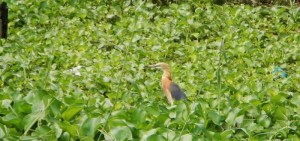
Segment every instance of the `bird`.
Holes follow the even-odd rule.
[[[149,65],[149,67],[153,68],[160,69],[164,72],[163,73],[161,81],[161,86],[164,94],[167,98],[169,104],[173,105],[174,100],[183,100],[187,99],[186,95],[185,94],[177,84],[172,81],[172,79],[169,65],[167,63],[161,62],[153,65]]]

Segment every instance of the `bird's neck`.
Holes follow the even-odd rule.
[[[171,69],[165,69],[163,74],[162,79],[167,79],[172,81],[170,70]]]

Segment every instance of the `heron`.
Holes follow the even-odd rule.
[[[164,95],[166,96],[169,103],[169,104],[173,105],[174,100],[177,100],[186,99],[186,95],[185,94],[177,84],[172,81],[170,69],[169,65],[166,63],[161,62],[153,65],[149,65],[149,67],[154,68],[160,69],[164,72],[163,73],[161,81],[161,86],[163,90]]]

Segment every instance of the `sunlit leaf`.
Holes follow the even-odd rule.
[[[3,129],[5,129],[5,126],[1,125],[0,126],[0,139],[4,137],[5,135],[5,133]]]
[[[62,113],[62,117],[66,120],[67,120],[67,121],[71,119],[78,113],[83,109],[83,107],[74,105],[75,106],[71,106],[66,110]]]
[[[226,119],[224,120],[230,125],[232,125],[234,121],[235,120],[237,115],[240,110],[241,109],[236,108],[234,109],[230,112],[229,113]]]
[[[101,119],[100,121],[100,118],[89,118],[85,120],[81,128],[82,130],[82,132],[84,135],[94,137],[95,133],[99,127]]]
[[[59,124],[60,128],[64,130],[65,131],[67,131],[62,134],[62,135],[64,138],[68,138],[71,136],[69,135],[74,136],[78,136],[80,134],[80,130],[79,126],[74,124],[70,124],[69,122],[65,121],[64,122],[60,122]],[[67,132],[69,133],[66,133]]]
[[[52,127],[51,125],[52,130],[54,130],[56,137],[57,138],[59,138],[62,134],[62,130],[59,126],[59,125],[55,123],[55,125],[54,123]]]
[[[184,134],[186,135],[182,135],[180,139],[181,140],[193,140],[193,138],[192,134]]]
[[[22,121],[22,124],[25,131],[25,135],[35,123],[41,119],[44,118],[45,114],[44,111],[39,111],[41,112],[33,113],[26,115]]]
[[[128,127],[124,126],[117,126],[113,128],[108,132],[117,140],[131,140],[132,138],[132,133],[130,129]]]
[[[221,123],[221,116],[215,111],[211,110],[210,112],[209,110],[208,116],[213,122],[214,123],[217,125],[220,125]]]

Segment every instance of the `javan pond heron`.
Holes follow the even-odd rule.
[[[167,97],[169,104],[173,105],[174,100],[177,100],[186,99],[186,95],[185,94],[176,83],[172,82],[172,79],[170,69],[168,64],[164,63],[156,63],[158,64],[151,65],[148,67],[155,68],[163,70],[163,76],[162,74],[161,84],[163,91],[164,95]]]

